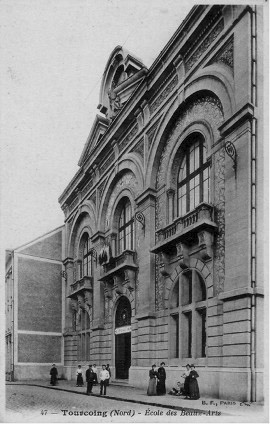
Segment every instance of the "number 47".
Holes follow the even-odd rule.
[[[41,410],[41,415],[47,415],[47,410]]]

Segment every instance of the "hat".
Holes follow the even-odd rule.
[[[161,366],[166,364],[164,363],[166,362],[161,362],[160,366],[161,364]]]
[[[152,367],[156,367],[156,364],[153,364]]]

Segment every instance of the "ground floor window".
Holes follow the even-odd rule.
[[[188,269],[180,275],[173,288],[170,300],[170,358],[185,358],[189,359],[202,358],[206,357],[207,351],[207,303],[205,282],[200,274],[195,270]]]

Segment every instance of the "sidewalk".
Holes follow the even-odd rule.
[[[174,396],[167,394],[163,396],[147,396],[146,392],[142,389],[131,387],[127,385],[120,385],[112,382],[107,388],[107,394],[106,398],[136,403],[144,404],[149,406],[153,406],[167,408],[175,410],[184,410],[187,412],[197,412],[204,415],[219,416],[237,416],[250,417],[255,415],[258,420],[260,416],[264,416],[264,405],[257,403],[245,403],[228,401],[210,398],[201,398],[198,400],[187,400],[182,397]],[[60,380],[56,386],[51,386],[49,380],[26,380],[28,381],[10,382],[6,382],[7,385],[25,385],[42,387],[54,390],[66,391],[74,393],[80,393],[86,396],[86,385],[82,387],[76,387],[75,381]],[[99,386],[93,386],[93,396],[99,396]]]

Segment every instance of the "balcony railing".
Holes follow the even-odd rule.
[[[135,269],[137,268],[136,261],[136,252],[131,250],[125,250],[125,251],[120,254],[120,255],[116,257],[111,259],[109,263],[103,265],[103,274],[101,280],[104,278],[114,274],[119,271],[129,268]]]
[[[80,291],[87,290],[92,291],[93,289],[93,277],[89,276],[85,276],[78,280],[70,286],[70,294],[71,296],[80,292]]]
[[[161,250],[162,250],[162,246],[166,245],[170,241],[174,241],[179,238],[184,238],[191,234],[199,231],[203,227],[213,228],[217,227],[214,221],[214,207],[206,203],[200,203],[194,210],[183,216],[178,218],[172,223],[161,229],[157,230],[157,244],[152,251],[156,253]]]

